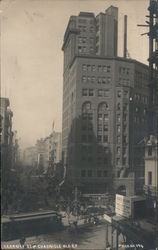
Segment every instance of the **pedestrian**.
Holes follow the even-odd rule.
[[[25,250],[27,248],[26,243],[26,238],[24,236],[20,239],[20,243],[21,247],[23,247]]]

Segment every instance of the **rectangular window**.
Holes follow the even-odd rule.
[[[82,67],[82,69],[83,71],[87,71],[87,65],[83,64]]]
[[[103,66],[103,71],[106,72],[107,72],[107,66]]]
[[[121,152],[120,147],[117,147],[117,153],[119,156]]]
[[[127,143],[127,137],[125,136],[123,136],[123,143]]]
[[[121,142],[121,137],[119,136],[117,136],[117,143],[120,144]]]
[[[119,124],[117,127],[117,132],[120,133],[121,131],[121,126]]]
[[[108,114],[104,114],[104,121],[107,122],[108,122],[109,119]]]
[[[108,126],[104,124],[104,131],[107,132],[108,132]]]
[[[117,158],[117,165],[120,165],[121,161],[120,162],[120,158]]]
[[[148,185],[152,185],[152,172],[150,170],[148,173]]]
[[[94,65],[92,65],[92,71],[95,71],[96,70],[96,66]]]
[[[108,142],[108,135],[104,135],[103,140],[103,142]]]
[[[148,149],[148,156],[152,156],[152,146],[149,146]]]
[[[108,77],[107,79],[107,83],[110,83],[111,81],[111,77]]]
[[[98,97],[103,97],[103,90],[99,89],[98,92]]]
[[[109,95],[109,90],[104,90],[104,97],[108,97]]]
[[[111,67],[109,66],[107,66],[107,72],[110,72]]]
[[[102,72],[102,66],[100,64],[98,67],[98,71],[101,72]]]
[[[97,136],[97,141],[100,142],[102,141],[102,136],[100,135]]]
[[[94,96],[94,89],[89,89],[89,96]]]
[[[88,76],[87,79],[88,83],[91,83],[91,77]]]
[[[78,46],[78,52],[81,53],[82,53],[82,46]]]
[[[88,89],[82,89],[82,96],[88,96]]]
[[[96,77],[92,76],[91,81],[93,84],[95,82],[95,78]]]
[[[120,122],[121,120],[121,115],[119,114],[117,114],[117,122]]]
[[[89,71],[91,71],[91,65],[87,65],[88,72]]]
[[[106,84],[106,78],[104,76],[102,79],[102,83],[105,84]]]
[[[121,96],[121,91],[118,91],[117,93],[117,97],[120,98]]]
[[[102,114],[98,114],[98,119],[101,120],[102,120]]]
[[[82,78],[82,82],[85,83],[87,82],[87,80],[86,76],[83,76]]]
[[[98,131],[102,131],[102,124],[98,124]]]
[[[101,84],[102,82],[102,78],[100,77],[98,77],[98,84]]]
[[[91,26],[90,28],[90,32],[93,33],[94,31],[94,26]]]

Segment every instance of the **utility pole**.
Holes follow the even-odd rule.
[[[149,28],[149,32],[144,33],[141,35],[146,35],[146,33],[149,37],[149,59],[148,57],[149,65],[149,99],[148,120],[148,136],[153,135],[157,136],[158,132],[158,110],[157,112],[158,106],[157,108],[158,102],[158,74],[158,0],[150,0],[150,4],[148,9],[149,13],[148,17],[150,21],[146,21],[146,24],[142,25],[137,25],[143,27],[147,27]]]

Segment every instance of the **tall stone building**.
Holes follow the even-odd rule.
[[[138,61],[125,58],[121,58],[117,56],[117,28],[118,8],[111,6],[105,13],[101,13],[95,17],[93,13],[82,12],[77,16],[71,16],[65,33],[63,46],[64,56],[63,93],[63,109],[62,142],[63,157],[67,172],[66,178],[72,181],[84,191],[88,192],[105,192],[112,189],[112,178],[119,179],[123,177],[127,177],[130,171],[134,171],[135,175],[139,180],[137,183],[139,184],[144,175],[144,161],[142,157],[144,153],[141,142],[146,134],[146,112],[148,105],[148,67]]]

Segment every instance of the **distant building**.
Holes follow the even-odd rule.
[[[64,162],[67,170],[67,178],[88,192],[92,192],[101,191],[105,192],[111,189],[113,177],[119,180],[123,177],[128,177],[129,172],[133,171],[135,173],[137,190],[142,187],[144,179],[144,149],[140,143],[147,132],[147,110],[149,101],[148,84],[148,67],[145,65],[135,60],[117,57],[117,8],[112,6],[106,10],[105,14],[101,13],[95,17],[93,13],[82,12],[77,16],[71,16],[65,33],[63,46],[64,56],[63,93],[62,149]]]
[[[16,168],[19,164],[20,160],[20,153],[19,142],[17,136],[17,131],[13,131],[12,146],[12,161],[11,159],[12,163],[12,169],[16,170]]]
[[[54,164],[59,163],[61,160],[61,149],[62,151],[61,142],[61,134],[62,133],[53,131],[48,137],[38,140],[37,141],[35,148],[36,148],[37,164],[38,167],[41,166],[43,167],[43,171],[45,171]]]
[[[36,167],[37,159],[36,153],[36,149],[33,145],[33,147],[29,147],[24,150],[23,155],[23,163],[25,166],[29,166]]]

